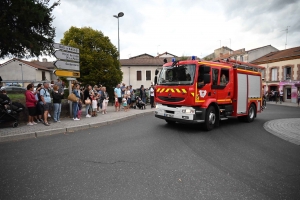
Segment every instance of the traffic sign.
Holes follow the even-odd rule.
[[[79,62],[79,54],[69,53],[70,52],[65,52],[58,50],[53,53],[53,54],[57,59],[68,60],[72,61]]]
[[[70,77],[79,78],[80,76],[80,72],[73,71],[61,70],[54,70],[54,74],[57,76],[62,77]]]
[[[63,45],[58,43],[53,43],[53,46],[54,48],[66,51],[75,53],[79,53],[79,49],[77,48],[72,47]]]
[[[54,63],[54,67],[55,66],[59,69],[73,70],[78,71],[80,70],[80,66],[79,63],[70,62],[58,60],[59,61],[55,61]]]

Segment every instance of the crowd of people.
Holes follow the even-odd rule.
[[[61,80],[59,78],[56,82],[38,84],[35,90],[34,84],[28,84],[25,94],[26,100],[26,106],[28,109],[29,116],[27,125],[33,126],[38,123],[42,123],[46,126],[50,125],[48,118],[52,115],[54,123],[60,122],[61,109],[62,105],[62,100],[64,96],[64,86]],[[83,106],[85,106],[85,118],[96,117],[100,113],[103,115],[107,114],[107,107],[110,100],[105,86],[99,85],[91,86],[93,85],[88,84],[83,87],[77,82],[72,83],[72,95],[76,97],[74,101],[72,101],[72,110],[73,120],[77,121],[81,119]],[[147,91],[143,85],[139,88],[138,95],[136,95],[137,91],[132,88],[132,85],[127,86],[124,84],[118,84],[114,89],[114,103],[115,111],[118,112],[122,110],[126,112],[133,108],[146,109],[147,99],[149,95],[151,108],[154,108],[154,87],[151,85]],[[148,96],[146,93],[148,91]]]

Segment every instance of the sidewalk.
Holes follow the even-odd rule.
[[[15,128],[9,127],[0,129],[0,142],[10,141],[22,139],[32,138],[62,133],[69,132],[73,132],[79,130],[91,128],[123,121],[127,119],[134,118],[143,115],[153,113],[155,109],[151,109],[149,105],[146,110],[135,109],[131,109],[126,112],[123,111],[115,112],[115,106],[108,106],[107,110],[107,114],[103,115],[99,111],[98,116],[89,118],[85,118],[85,108],[83,108],[82,113],[82,117],[80,121],[75,121],[71,118],[61,118],[61,123],[55,123],[51,120],[49,120],[51,126],[46,126],[40,123],[32,126],[23,125],[19,125],[19,127]]]
[[[272,105],[286,106],[293,107],[298,107],[298,104],[297,103],[283,102],[280,104],[279,100],[276,105],[276,102],[269,101],[265,102],[267,103],[267,106],[271,104]]]

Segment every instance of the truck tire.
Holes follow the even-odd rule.
[[[165,121],[169,124],[175,124],[177,122],[169,120],[166,119]]]
[[[212,130],[214,128],[217,118],[216,112],[215,111],[215,107],[213,106],[209,106],[206,112],[205,121],[205,129],[208,131]]]
[[[245,121],[249,123],[254,121],[255,116],[256,112],[255,106],[252,104],[249,106],[248,113],[248,114],[249,115],[245,116]]]

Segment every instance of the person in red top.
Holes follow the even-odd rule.
[[[33,93],[34,88],[33,85],[34,84],[28,84],[27,89],[25,93],[26,101],[26,106],[28,110],[29,116],[28,120],[28,124],[26,125],[32,125],[36,124],[33,120],[33,119],[36,114],[36,105],[37,101]]]

